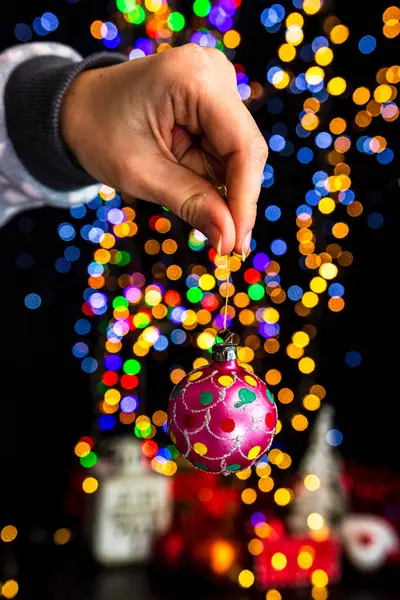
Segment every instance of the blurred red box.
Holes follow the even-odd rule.
[[[327,575],[331,584],[339,581],[341,574],[341,548],[339,542],[334,539],[318,542],[306,537],[303,538],[284,536],[274,540],[264,540],[264,549],[262,553],[254,558],[254,570],[257,586],[261,589],[265,590],[273,586],[287,587],[310,586],[312,573],[317,570],[323,570]],[[308,568],[300,568],[298,561],[300,553],[310,553],[314,559]],[[285,567],[278,570],[272,566],[272,558],[278,553],[283,554],[287,562]],[[281,556],[274,560],[281,568],[285,561]]]

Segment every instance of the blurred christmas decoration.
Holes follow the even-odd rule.
[[[202,367],[189,374],[175,387],[170,398],[168,430],[171,438],[185,458],[198,469],[226,475],[245,470],[255,464],[269,448],[273,440],[277,419],[276,405],[273,396],[263,381],[237,363],[237,347],[232,341],[233,335],[228,332],[227,340],[213,346],[213,363],[208,367]]]
[[[362,514],[350,515],[345,519],[341,529],[341,533],[344,544],[344,549],[347,557],[357,570],[366,572],[375,571],[381,568],[388,560],[393,555],[399,553],[400,545],[400,540],[396,531],[390,523],[385,519],[374,515]]]
[[[85,473],[80,484],[84,494],[101,493],[101,475],[93,472],[98,439],[120,429],[131,431],[142,443],[141,450],[155,472],[173,478],[179,517],[165,537],[165,555],[176,562],[192,553],[209,559],[213,571],[231,573],[242,588],[249,588],[259,579],[263,586],[308,582],[326,598],[326,583],[337,578],[338,543],[333,535],[344,506],[339,467],[331,450],[342,443],[343,433],[329,425],[330,410],[320,413],[312,443],[299,471],[300,482],[292,488],[278,484],[281,477],[293,469],[289,439],[308,429],[314,413],[322,408],[329,393],[318,381],[319,355],[315,348],[321,313],[330,328],[346,304],[346,274],[355,259],[351,250],[352,231],[362,225],[374,232],[384,227],[384,217],[375,206],[385,194],[388,165],[393,164],[399,108],[397,98],[400,69],[394,62],[392,41],[400,33],[400,9],[392,5],[383,10],[382,19],[368,35],[352,29],[335,14],[334,7],[318,0],[296,0],[259,7],[262,32],[277,52],[265,59],[266,80],[250,81],[244,65],[234,59],[242,38],[235,24],[241,0],[195,0],[188,15],[177,3],[164,0],[118,0],[107,21],[93,20],[89,32],[101,47],[123,50],[132,60],[187,42],[222,50],[234,63],[239,95],[252,108],[262,109],[267,124],[263,130],[271,151],[263,176],[261,208],[251,244],[252,254],[239,276],[240,260],[220,258],[197,229],[186,235],[179,220],[161,207],[148,218],[141,204],[126,204],[115,190],[105,186],[91,203],[70,208],[71,221],[60,224],[59,235],[66,243],[65,254],[55,262],[57,271],[68,272],[80,251],[71,241],[80,236],[93,246],[93,258],[88,267],[88,286],[83,294],[82,315],[74,327],[79,338],[72,348],[84,372],[96,374],[97,415],[94,438],[82,437],[74,450]],[[176,385],[194,369],[208,369],[212,350],[223,322],[225,298],[232,298],[227,324],[240,333],[239,358],[247,370],[259,372],[269,360],[264,379],[284,408],[272,448],[255,465],[255,477],[249,468],[232,478],[240,487],[228,490],[203,478],[212,476],[198,472],[186,473],[175,446],[166,439],[166,405],[157,393],[157,407],[150,407],[150,393],[142,386],[145,361],[168,365],[170,383]],[[351,515],[342,525],[344,545],[355,564],[372,567],[371,556],[388,557],[395,545],[391,527],[399,529],[399,485],[392,479],[357,468],[345,477],[353,512],[382,514],[389,525],[367,516],[362,522],[365,533]],[[232,518],[223,511],[229,505],[237,517],[258,501],[264,507],[250,516],[255,536],[247,543],[240,539],[256,562],[255,572],[239,568],[238,539],[222,529]],[[337,70],[337,58],[342,51],[365,61],[348,77]],[[363,558],[350,544],[368,538],[381,539],[381,555],[371,548]],[[33,29],[47,34],[59,24],[47,13],[36,20]],[[352,350],[345,353],[345,364],[356,369],[363,363],[360,352]],[[15,30],[16,39],[27,42],[33,35],[30,27],[20,23]],[[383,191],[364,193],[360,179],[367,190],[373,173],[380,177]],[[369,54],[382,47],[382,66],[373,74]],[[25,306],[35,310],[42,304],[40,295],[28,294]],[[90,332],[98,334],[100,351],[91,349]],[[287,522],[273,514],[287,507],[291,515]],[[204,541],[207,530],[215,532],[213,540]],[[391,185],[398,187],[397,175],[393,175]],[[168,397],[168,380],[161,385]],[[361,174],[354,165],[358,161],[363,166]],[[266,226],[273,236],[266,241]]]
[[[152,472],[144,462],[139,442],[125,436],[110,440],[107,446],[108,458],[104,459],[109,463],[108,467],[100,466],[100,489],[95,497],[90,527],[93,554],[98,562],[106,566],[119,566],[145,562],[152,559],[154,546],[157,536],[161,535],[168,529],[171,519],[171,502],[170,481]],[[102,464],[101,459],[98,464]]]
[[[332,447],[327,441],[329,434],[333,429],[333,408],[326,403],[319,412],[311,436],[309,446],[299,468],[297,475],[299,480],[295,488],[295,498],[291,506],[290,529],[297,534],[307,534],[317,540],[326,539],[339,525],[344,516],[346,503],[345,494],[342,484],[340,462]]]

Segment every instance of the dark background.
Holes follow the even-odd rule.
[[[63,524],[68,473],[75,463],[73,447],[80,435],[87,434],[94,420],[89,376],[82,372],[70,349],[77,339],[73,327],[81,313],[82,293],[87,284],[86,266],[91,258],[91,248],[83,241],[78,244],[82,255],[68,274],[58,274],[54,267],[55,260],[63,255],[64,245],[57,233],[57,225],[70,217],[66,211],[47,208],[17,216],[0,231],[0,253],[3,268],[1,284],[1,349],[0,460],[1,467],[0,524],[15,523],[23,534],[39,526],[53,531]],[[397,250],[391,242],[388,225],[393,219],[390,208],[398,198],[399,127],[397,122],[388,124],[380,120],[378,133],[389,138],[388,146],[395,150],[395,160],[389,165],[379,165],[375,158],[351,151],[352,178],[356,195],[365,205],[362,217],[349,219],[350,235],[341,244],[355,255],[354,264],[343,271],[339,281],[345,285],[346,309],[335,315],[325,307],[317,311],[318,337],[313,347],[318,366],[316,381],[326,387],[329,399],[336,409],[338,428],[344,433],[343,456],[366,466],[373,465],[398,471],[397,368],[398,337],[396,327]],[[373,86],[378,67],[397,64],[398,42],[383,38],[381,16],[388,3],[345,2],[340,0],[332,11],[351,29],[350,41],[335,50],[335,72],[353,85]],[[1,44],[4,48],[17,42],[12,31],[18,22],[30,23],[45,10],[56,12],[60,27],[45,39],[66,42],[85,55],[102,49],[102,45],[91,37],[89,27],[94,19],[109,19],[108,3],[98,0],[81,0],[76,4],[60,1],[8,3],[2,11]],[[255,232],[260,248],[276,237],[295,241],[294,210],[308,189],[316,165],[302,166],[293,157],[289,159],[270,153],[276,176],[275,186],[261,193],[260,216]],[[263,0],[244,0],[237,27],[243,36],[235,61],[243,64],[250,79],[264,82],[269,56],[277,52],[278,37],[265,32],[258,17],[266,4]],[[168,364],[184,362],[177,347],[163,365],[147,360],[149,397],[156,395],[156,407],[165,409],[171,386],[168,374]],[[281,260],[283,287],[299,282],[297,243],[293,242],[288,252]],[[288,96],[280,122],[296,122],[303,98]],[[357,49],[358,40],[369,32],[378,38],[377,51],[365,57]],[[277,224],[268,224],[263,215],[265,206],[273,202],[280,205],[284,215]],[[355,113],[351,100],[345,101],[335,100],[335,116],[342,116],[351,121]],[[43,300],[42,308],[33,312],[25,308],[24,297],[31,292],[39,293]],[[380,230],[371,230],[367,225],[367,216],[374,211],[382,212],[386,222]],[[268,132],[273,122],[264,105],[255,115],[261,129]],[[360,367],[352,369],[345,364],[345,354],[350,350],[360,351],[363,360]],[[18,268],[16,261],[20,253],[31,253],[34,265],[28,269]],[[300,456],[307,436],[299,434],[290,449],[295,458]],[[287,330],[291,332],[296,322],[292,309],[287,311]],[[157,389],[151,376],[155,367],[163,384]],[[191,15],[191,2],[177,3]],[[287,384],[297,376],[288,366]],[[146,218],[154,208],[143,206],[143,214]],[[309,20],[319,28],[316,18]]]

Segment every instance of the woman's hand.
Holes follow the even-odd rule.
[[[61,129],[64,139],[84,169],[96,179],[132,196],[163,205],[206,235],[220,254],[226,254],[234,249],[246,257],[248,253],[264,167],[268,152],[266,143],[255,122],[237,94],[235,69],[220,51],[189,44],[166,52],[102,69],[88,70],[77,77],[66,95],[61,112]],[[223,199],[208,179],[200,147],[193,142],[194,136],[201,136],[201,145],[224,178],[227,186],[228,202]]]

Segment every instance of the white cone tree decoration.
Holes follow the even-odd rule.
[[[334,411],[330,405],[324,405],[320,410],[312,431],[309,446],[300,465],[298,473],[299,481],[289,520],[289,525],[293,533],[304,535],[310,533],[317,537],[320,530],[321,538],[325,537],[324,533],[339,524],[344,514],[345,506],[345,494],[340,482],[340,462],[333,448],[327,441],[326,437],[332,426]]]

